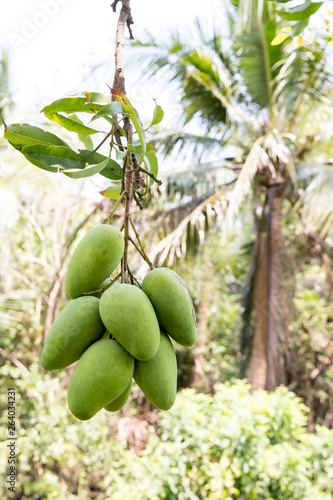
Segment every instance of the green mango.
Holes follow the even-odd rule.
[[[45,370],[51,371],[66,367],[78,360],[87,348],[103,336],[105,329],[99,314],[99,301],[96,297],[86,296],[71,300],[60,313],[51,328],[44,345],[41,356],[41,364]]]
[[[100,314],[103,322],[106,328],[121,345],[136,359],[145,360],[151,359],[156,353],[159,347],[160,333],[158,322],[152,305],[145,293],[138,287],[133,285],[116,283],[106,290],[101,297],[100,302]]]
[[[96,342],[87,349],[78,362],[74,370],[69,383],[67,398],[70,411],[77,418],[81,420],[90,420],[97,412],[123,394],[131,381],[134,369],[134,359],[115,339],[103,339]]]
[[[73,299],[83,294],[96,290],[101,283],[111,274],[118,265],[123,255],[124,249],[124,239],[122,234],[114,226],[105,224],[93,227],[82,239],[77,246],[69,263],[65,281],[65,287],[67,295]]]
[[[124,406],[128,399],[131,391],[132,385],[132,379],[130,383],[128,386],[122,394],[117,398],[106,406],[105,405],[104,409],[110,412],[114,412],[119,410]]]
[[[165,333],[161,332],[160,345],[156,354],[150,361],[135,361],[134,379],[142,391],[153,405],[162,410],[167,410],[171,408],[175,401],[177,389],[177,362],[175,352],[169,337]]]
[[[197,325],[192,300],[189,292],[181,278],[174,272],[167,268],[158,268],[149,272],[145,277],[142,284],[142,289],[149,298],[153,306],[160,325],[175,341],[184,346],[191,346],[195,343],[197,336]]]

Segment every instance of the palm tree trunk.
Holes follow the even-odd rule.
[[[285,329],[284,320],[280,305],[280,291],[282,240],[281,226],[282,214],[282,188],[273,185],[268,191],[268,213],[264,210],[258,232],[258,236],[255,251],[255,263],[256,269],[255,273],[253,299],[254,334],[247,377],[253,390],[262,389],[272,390],[285,381],[284,357],[281,349],[285,336]]]
[[[268,199],[269,203],[268,228],[268,300],[267,304],[268,308],[267,323],[267,377],[266,386],[267,390],[273,390],[278,386],[285,383],[285,372],[284,359],[282,349],[285,339],[285,324],[281,306],[280,282],[282,269],[282,230],[281,226],[282,220],[282,188],[278,186],[269,187]]]
[[[255,249],[255,266],[256,270],[254,279],[253,302],[254,333],[247,377],[251,385],[253,390],[264,389],[266,385],[267,371],[267,358],[266,354],[267,332],[267,311],[268,289],[267,285],[268,281],[268,254],[267,235],[260,227]]]

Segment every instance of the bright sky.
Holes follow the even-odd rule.
[[[11,88],[20,114],[19,121],[24,121],[29,118],[33,109],[39,110],[45,105],[62,96],[80,91],[93,90],[106,92],[105,82],[112,84],[114,68],[114,40],[118,15],[112,12],[110,0],[12,0],[1,5],[0,32],[0,47],[9,50],[10,60]],[[157,34],[165,32],[177,25],[181,28],[191,29],[194,17],[199,16],[201,20],[214,18],[214,9],[218,9],[219,0],[172,0],[163,1],[151,0],[131,0],[134,23],[133,28],[134,37],[139,37],[146,28]],[[149,105],[153,108],[152,97],[158,97],[158,89],[150,89],[143,91],[137,87],[131,89],[131,82],[127,81],[127,92],[134,103],[140,109],[140,102],[149,99]],[[91,69],[95,64],[105,63],[100,69],[92,73]],[[129,49],[125,49],[125,56],[129,54]],[[117,8],[118,13],[120,8],[120,2]]]

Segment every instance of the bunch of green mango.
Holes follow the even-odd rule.
[[[68,388],[68,403],[70,411],[77,419],[88,420],[102,409],[113,412],[119,410],[126,402],[130,394],[133,378],[152,404],[163,410],[169,410],[176,399],[177,385],[177,361],[171,338],[183,346],[190,346],[194,344],[197,334],[196,319],[190,294],[180,277],[168,268],[157,268],[147,273],[140,287],[125,283],[110,284],[109,276],[119,264],[124,252],[124,237],[113,225],[98,225],[89,231],[78,244],[69,263],[65,283],[66,293],[71,299],[54,322],[47,337],[41,356],[41,364],[45,370],[55,370],[67,367],[77,361]]]

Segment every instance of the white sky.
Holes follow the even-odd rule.
[[[45,105],[60,97],[81,91],[92,90],[107,92],[105,82],[112,84],[114,68],[114,40],[118,15],[112,12],[110,0],[12,0],[1,5],[0,32],[0,47],[9,50],[10,62],[11,87],[18,114],[17,119],[22,122],[31,118],[31,113],[38,111]],[[132,27],[134,36],[139,37],[146,28],[158,34],[165,33],[176,25],[182,28],[191,29],[194,17],[199,16],[201,20],[214,18],[213,14],[220,0],[164,0],[131,0],[134,23]],[[144,90],[131,86],[131,81],[126,80],[126,91],[140,113],[140,101],[144,104],[148,99],[149,105],[153,110],[152,98],[158,98],[159,88]],[[105,62],[101,69],[92,74],[91,66]],[[130,56],[130,49],[125,47],[125,55]],[[117,8],[118,13],[120,8],[120,2]]]

